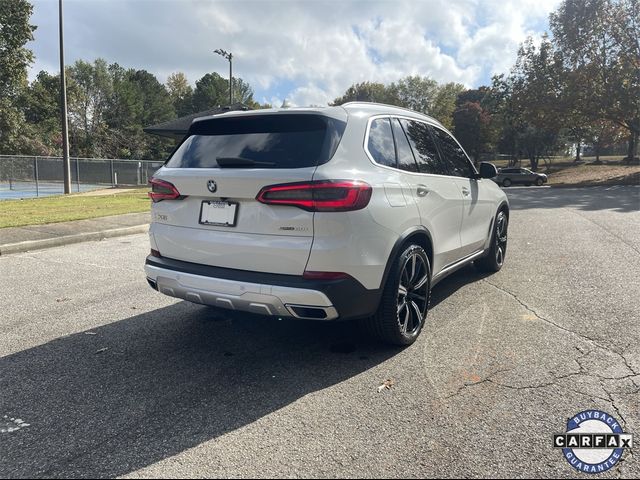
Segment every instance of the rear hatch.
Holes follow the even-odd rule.
[[[332,116],[312,111],[229,114],[195,121],[187,136],[165,165],[153,177],[172,184],[180,195],[179,199],[163,200],[152,204],[153,224],[151,232],[161,256],[202,264],[246,270],[299,275],[303,273],[308,259],[313,237],[313,212],[285,205],[267,205],[255,199],[264,186],[311,181],[317,166],[328,161],[334,153],[346,124],[346,114],[337,109],[330,109]]]

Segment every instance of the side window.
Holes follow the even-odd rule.
[[[396,143],[398,162],[398,168],[407,171],[414,172],[418,172],[417,164],[406,136],[399,122],[399,119],[392,119],[393,132]]]
[[[451,171],[451,175],[470,178],[475,174],[475,170],[464,152],[455,140],[446,132],[440,129],[432,126],[432,130],[437,138],[444,161],[446,161]]]
[[[380,118],[372,121],[369,133],[367,148],[376,163],[387,166],[396,167],[396,158],[394,141],[389,118]]]
[[[438,156],[437,148],[426,123],[402,119],[400,121],[407,135],[414,153],[421,173],[444,175],[448,175],[449,173],[440,162]]]

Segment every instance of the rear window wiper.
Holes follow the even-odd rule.
[[[223,168],[226,167],[274,167],[276,164],[273,162],[263,162],[241,157],[217,157],[216,160],[219,166]]]

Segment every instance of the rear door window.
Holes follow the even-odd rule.
[[[329,117],[307,114],[279,114],[277,115],[263,115],[241,116],[203,120],[195,123],[190,127],[189,135],[175,151],[166,164],[169,168],[267,168],[286,169],[312,167],[327,162],[333,155],[343,134],[346,123]]]
[[[397,149],[398,161],[398,167],[403,170],[413,172],[418,172],[418,167],[408,140],[404,131],[400,123],[399,119],[392,119],[393,131]]]
[[[392,167],[396,167],[396,156],[393,135],[389,118],[380,118],[372,120],[370,128],[367,148],[374,161],[381,165]]]

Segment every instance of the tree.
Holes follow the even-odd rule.
[[[103,141],[106,134],[107,125],[104,121],[104,114],[109,106],[112,97],[113,83],[106,61],[102,59],[96,59],[93,64],[80,60],[76,61],[67,71],[68,77],[67,91],[69,116],[70,149],[72,156],[93,157],[99,157],[104,155]]]
[[[341,105],[348,102],[357,101],[383,103],[391,105],[400,105],[401,103],[395,92],[383,84],[374,82],[363,82],[351,85],[346,91],[344,95],[335,99],[330,105]]]
[[[233,99],[234,103],[242,103],[248,105],[254,103],[253,96],[253,90],[251,86],[241,78],[234,77],[232,78],[233,92]]]
[[[166,87],[174,107],[175,112],[179,117],[191,113],[192,105],[193,89],[189,83],[184,73],[180,72],[176,72],[169,75],[166,83]]]
[[[335,99],[331,105],[340,105],[350,101],[358,101],[382,103],[407,108],[432,116],[441,122],[447,129],[452,127],[452,115],[455,108],[455,103],[457,95],[464,90],[464,86],[456,83],[448,83],[440,86],[435,80],[428,77],[414,76],[407,76],[389,85],[373,82],[365,82],[354,84],[348,88],[344,95]]]
[[[453,126],[453,113],[456,108],[456,101],[459,94],[465,90],[465,87],[461,84],[451,82],[440,86],[436,94],[431,112],[429,114],[441,122],[446,128],[451,129]]]
[[[33,53],[25,47],[26,43],[33,39],[33,32],[36,27],[28,23],[33,7],[25,0],[13,0],[11,1],[2,1],[0,12],[0,153],[15,153],[20,147],[21,143],[20,139],[24,134],[25,117],[18,107],[20,97],[23,93],[27,86],[27,67],[33,62]]]
[[[146,126],[169,120],[175,116],[175,112],[170,94],[154,75],[144,70],[124,69],[115,63],[109,67],[113,84],[113,92],[109,107],[105,114],[105,120],[109,128],[108,143],[111,156],[122,158],[164,158],[170,145],[167,140],[145,134],[142,129]]]
[[[388,89],[397,99],[397,105],[417,111],[426,114],[433,115],[434,105],[439,89],[438,83],[434,80],[428,77],[422,77],[417,76],[408,76],[401,79],[396,83],[391,84]]]
[[[575,110],[581,115],[593,121],[605,119],[615,123],[628,131],[628,150],[627,159],[631,160],[637,156],[640,127],[640,2],[636,0],[565,0],[550,17],[550,24],[554,37],[554,42],[560,54],[565,70],[570,73],[568,91],[573,91]]]
[[[206,74],[196,82],[196,87],[194,91],[191,109],[191,113],[201,111],[228,104],[229,102],[229,84],[228,79],[223,78],[216,72]],[[240,78],[232,77],[233,91],[233,97],[234,103],[239,102],[249,104],[253,104],[253,90],[250,85]]]
[[[20,104],[31,135],[30,141],[21,152],[39,155],[60,155],[62,139],[61,132],[60,99],[59,95],[60,83],[60,75],[52,75],[45,71],[40,71],[35,79],[23,93]]]
[[[228,80],[223,78],[216,72],[206,74],[196,82],[196,86],[193,95],[192,108],[192,112],[196,112],[201,111],[219,106],[228,104],[229,95],[228,94]]]
[[[465,149],[472,157],[475,164],[477,164],[481,153],[485,152],[490,148],[491,142],[491,118],[489,112],[483,108],[479,102],[466,101],[456,109],[453,115],[454,132],[457,138]]]
[[[501,75],[493,78],[493,97],[491,101],[500,113],[505,143],[503,143],[514,156],[519,157],[524,155],[529,159],[532,169],[537,171],[539,160],[548,157],[557,148],[562,126],[562,120],[559,116],[562,75],[561,63],[548,38],[543,38],[539,48],[534,45],[531,37],[520,47],[516,63],[508,76]]]
[[[618,125],[608,120],[596,120],[591,124],[590,129],[586,138],[593,146],[593,152],[596,157],[595,163],[601,163],[600,158],[601,152],[606,148],[618,143],[623,137],[623,129]]]

